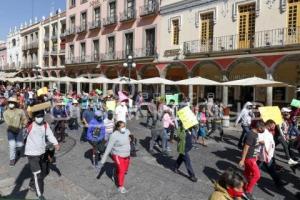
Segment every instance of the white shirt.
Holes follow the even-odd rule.
[[[46,129],[44,125],[39,125],[34,122],[32,124],[32,127],[27,137],[27,141],[25,147],[25,155],[32,156],[37,156],[41,155],[45,153],[46,143],[45,137],[47,136],[47,140],[54,145],[56,145],[58,144],[57,140],[54,136],[49,124],[48,123]]]
[[[275,149],[275,143],[273,135],[266,129],[265,129],[264,133],[262,133],[258,134],[258,141],[260,142],[264,142],[264,145],[261,145],[259,157],[260,160],[268,163],[273,158]]]
[[[28,92],[29,98],[29,99],[33,99],[33,94],[35,94],[31,91]]]
[[[126,123],[126,116],[128,112],[127,106],[118,105],[116,108],[115,112],[116,116],[116,121],[122,121]]]

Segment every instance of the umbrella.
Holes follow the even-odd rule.
[[[178,84],[174,81],[173,81],[159,77],[152,77],[154,78],[143,79],[138,81],[138,83],[145,84],[160,84],[169,85],[173,85]]]
[[[126,77],[122,76],[124,77],[120,77],[118,78],[112,79],[112,83],[119,84],[136,84],[140,83],[138,81],[134,79],[130,79],[130,81],[129,83],[129,79],[130,78]]]
[[[110,83],[114,82],[110,79],[108,79],[102,76],[99,77],[91,79],[90,80],[91,83]]]
[[[58,81],[63,82],[75,82],[77,81],[73,78],[67,77],[69,76],[65,76],[58,79],[60,80]]]
[[[257,77],[250,77],[252,78],[248,78],[237,80],[231,81],[222,83],[223,86],[249,86],[266,87],[289,87],[289,85],[285,83],[271,80],[269,80]]]
[[[176,81],[176,84],[179,85],[213,85],[217,86],[222,84],[221,83],[208,79],[204,78],[197,76],[199,77],[190,78],[179,81]]]
[[[83,77],[77,77],[75,80],[76,83],[90,83],[91,79],[90,79]]]

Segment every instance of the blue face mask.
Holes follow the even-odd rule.
[[[100,122],[102,121],[102,117],[96,117],[96,119],[99,123]]]

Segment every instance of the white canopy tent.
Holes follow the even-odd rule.
[[[111,83],[120,84],[138,84],[139,82],[137,80],[133,79],[131,79],[131,77],[129,82],[129,78],[124,76],[123,77],[119,77],[114,79],[113,78]]]
[[[257,77],[250,77],[252,78],[248,78],[237,80],[231,81],[222,83],[221,85],[226,86],[248,86],[265,87],[289,87],[289,85],[285,83],[271,80],[261,78]]]
[[[202,85],[213,86],[217,86],[221,85],[221,83],[208,79],[200,77],[199,75],[198,77],[196,77],[185,79],[180,81],[176,81],[176,84],[179,85]]]
[[[106,78],[102,76],[96,78],[90,79],[90,83],[110,83],[114,82],[110,79]]]
[[[139,80],[138,79],[138,83],[143,84],[160,84],[170,85],[174,85],[178,84],[174,81],[173,81],[159,77],[154,77],[152,78],[145,79]]]

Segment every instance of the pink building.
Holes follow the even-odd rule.
[[[1,72],[3,70],[8,70],[7,59],[7,51],[6,44],[5,42],[1,42],[0,40],[0,68]]]
[[[66,74],[72,77],[83,75],[89,77],[102,74],[109,78],[115,78],[119,76],[128,75],[128,70],[123,67],[123,63],[129,54],[133,56],[134,60],[137,65],[136,69],[132,70],[131,77],[137,79],[142,78],[140,71],[144,66],[151,65],[155,61],[157,54],[156,49],[159,48],[159,30],[158,26],[159,18],[159,1],[155,0],[98,0],[67,0],[66,20],[67,24],[66,41]],[[148,76],[157,76],[157,74]]]

